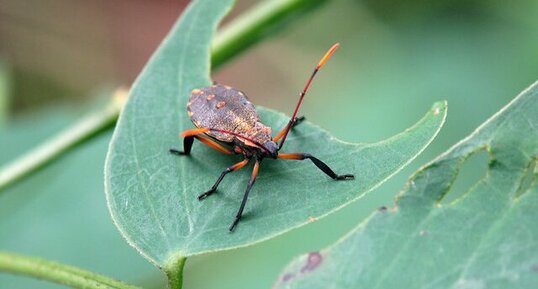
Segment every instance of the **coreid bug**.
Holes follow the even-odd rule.
[[[334,180],[345,180],[355,178],[350,174],[338,175],[327,165],[322,161],[307,153],[279,153],[291,128],[302,121],[303,117],[297,118],[297,112],[312,81],[317,73],[339,46],[337,42],[328,51],[318,63],[299,96],[299,100],[288,124],[273,138],[271,128],[261,123],[257,112],[253,104],[249,101],[244,93],[231,87],[217,84],[199,89],[192,90],[187,107],[189,117],[197,128],[184,131],[180,134],[184,139],[184,151],[170,149],[171,153],[178,155],[189,155],[195,138],[207,145],[225,154],[244,154],[244,160],[223,170],[211,189],[198,196],[199,201],[214,193],[222,180],[227,174],[243,167],[251,160],[256,161],[239,209],[234,220],[228,230],[233,231],[241,218],[250,191],[258,175],[260,163],[264,158],[294,160],[311,160],[317,167]]]

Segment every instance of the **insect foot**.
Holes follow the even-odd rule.
[[[241,216],[236,216],[236,217],[233,222],[229,228],[229,231],[232,232],[233,232],[238,223],[241,218]]]
[[[170,151],[169,152],[175,155],[187,155],[189,154],[182,151],[177,150],[177,149],[172,148],[168,150]]]
[[[204,199],[216,191],[216,189],[212,189],[208,191],[201,194],[197,197],[200,201]]]
[[[354,175],[350,174],[347,174],[343,175],[338,175],[336,178],[336,180],[352,180],[354,179]]]

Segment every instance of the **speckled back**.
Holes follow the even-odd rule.
[[[213,85],[208,87],[193,90],[187,105],[187,110],[190,117],[195,126],[199,128],[211,128],[232,131],[244,135],[249,135],[255,125],[259,120],[259,116],[254,106],[248,99],[244,93],[228,86],[220,85]],[[234,136],[217,132],[208,132],[207,134],[221,141],[227,142],[231,142]]]

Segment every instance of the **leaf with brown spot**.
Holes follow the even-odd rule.
[[[407,184],[403,192],[396,197],[396,207],[388,210],[383,206],[363,223],[335,244],[321,251],[324,260],[315,270],[304,272],[305,264],[311,255],[298,257],[289,264],[276,282],[275,289],[290,288],[371,288],[538,288],[538,185],[536,181],[538,170],[536,166],[538,159],[538,82],[522,93],[469,136],[414,174]],[[486,150],[490,158],[489,166],[484,177],[471,186],[466,193],[448,204],[443,204],[442,200],[450,191],[464,162],[471,156],[482,150]]]

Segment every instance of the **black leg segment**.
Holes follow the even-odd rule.
[[[242,202],[234,220],[229,229],[230,232],[233,231],[240,220],[248,198],[249,193],[252,187],[256,180],[257,174],[258,176],[259,166],[260,160],[256,160],[252,173],[245,192],[243,198]]]
[[[171,148],[169,151],[170,151],[170,153],[177,155],[190,155],[190,154],[194,140],[194,136],[186,136],[188,137],[184,137],[184,151],[180,151],[176,149]]]
[[[248,159],[244,159],[244,160],[225,169],[211,188],[211,189],[198,196],[198,200],[202,200],[216,191],[218,186],[225,176],[229,173],[237,170],[241,168],[247,164],[249,160]]]
[[[326,164],[322,161],[315,157],[309,154],[305,153],[295,153],[287,154],[283,153],[278,155],[278,158],[285,159],[300,160],[309,159],[321,170],[330,177],[336,180],[343,180],[354,179],[354,175],[350,174],[338,175]]]
[[[338,175],[327,165],[325,163],[309,154],[304,154],[305,159],[310,159],[316,166],[333,179],[338,180],[354,179],[354,177],[352,174]]]
[[[296,117],[294,122],[292,126],[292,128],[296,126],[302,122],[306,119],[305,116],[299,116],[301,117]]]

